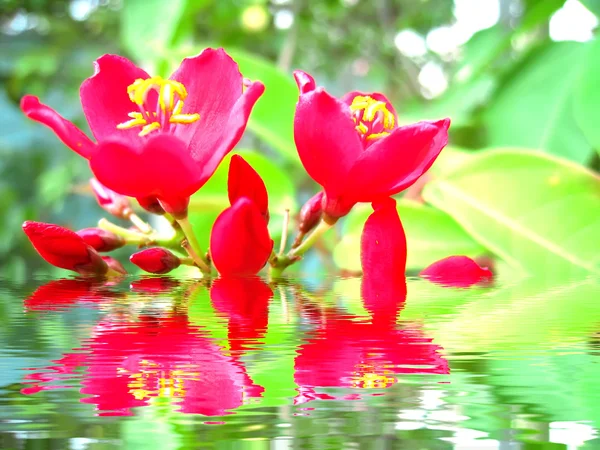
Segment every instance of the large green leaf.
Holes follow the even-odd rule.
[[[442,258],[456,254],[471,256],[476,256],[485,253],[485,249],[468,235],[453,218],[444,212],[412,201],[402,200],[398,204],[397,208],[407,236],[408,253],[407,269],[420,269]],[[370,206],[363,205],[355,208],[348,217],[343,238],[334,250],[334,260],[339,267],[351,271],[360,271],[360,240],[364,223],[372,211]]]
[[[580,0],[581,3],[590,11],[595,14],[595,15],[600,17],[600,0]]]
[[[425,199],[450,215],[479,242],[515,267],[527,273],[559,278],[575,273],[600,273],[600,189],[600,177],[581,166],[539,152],[516,149],[497,149],[478,154],[457,170],[427,185],[424,191]]]
[[[484,124],[487,130],[488,145],[493,146],[516,146],[538,149],[582,163],[587,162],[593,154],[593,150],[576,123],[573,112],[573,94],[588,53],[588,44],[569,42],[549,44],[529,58],[513,72],[491,101],[483,116]]]
[[[293,138],[293,122],[295,107],[298,97],[298,92],[291,73],[287,74],[277,68],[274,63],[238,49],[228,49],[229,54],[236,60],[243,75],[248,78],[262,81],[266,87],[265,92],[254,108],[248,124],[248,128],[278,151],[289,161],[299,162]]]
[[[580,80],[575,91],[574,108],[576,119],[583,132],[590,143],[600,153],[600,85],[597,83],[600,78],[600,39],[596,38],[590,45],[591,46],[589,54],[585,60]]]
[[[178,27],[183,17],[187,4],[187,0],[125,0],[123,6],[121,14],[121,39],[124,47],[132,56],[141,61],[156,62],[156,56],[165,55],[175,36]]]

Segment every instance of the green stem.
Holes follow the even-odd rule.
[[[300,245],[292,249],[285,255],[278,255],[270,261],[271,265],[269,269],[269,275],[271,279],[275,279],[280,278],[285,269],[296,262],[301,259],[302,255],[312,247],[325,232],[333,226],[322,219],[317,226],[306,238]]]
[[[152,233],[152,227],[138,216],[134,213],[133,213],[129,216],[129,220],[133,223],[133,225],[137,228],[144,234],[148,234]]]
[[[210,267],[204,256],[191,225],[187,217],[177,220],[177,222],[181,227],[181,229],[185,236],[187,243],[182,244],[190,256],[203,273],[210,274]]]
[[[124,238],[128,244],[143,244],[148,241],[148,237],[139,233],[119,226],[111,222],[104,218],[101,218],[98,223],[98,227],[105,230],[113,233]]]

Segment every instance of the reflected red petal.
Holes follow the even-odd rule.
[[[405,274],[407,251],[406,236],[397,212],[395,199],[387,198],[373,203],[374,210],[365,223],[361,239],[361,263],[363,271],[362,290],[363,301],[366,308],[372,314],[373,320],[394,322],[399,311],[403,305],[406,297],[406,283]]]
[[[435,283],[451,287],[468,287],[483,282],[490,281],[493,275],[491,271],[486,267],[481,267],[473,260],[466,256],[450,256],[434,263],[429,266],[420,273],[421,276]]]
[[[294,137],[299,156],[308,174],[325,189],[327,196],[334,197],[344,188],[350,170],[359,156],[362,152],[362,146],[349,111],[346,105],[319,88],[306,94],[301,95],[296,108],[294,123]]]
[[[186,198],[193,193],[194,185],[197,181],[198,170],[193,160],[189,157],[184,143],[174,136],[167,134],[158,134],[146,140],[144,146],[131,146],[120,140],[112,140],[100,143],[97,154],[90,160],[90,166],[93,172],[100,182],[120,194],[138,198],[157,197],[162,200],[175,198]]]
[[[97,59],[94,65],[95,73],[83,82],[80,88],[80,94],[83,110],[93,134],[98,142],[116,135],[130,143],[141,143],[141,139],[138,135],[139,127],[126,130],[117,130],[117,125],[131,119],[127,116],[131,112],[138,112],[137,105],[132,103],[126,89],[137,79],[147,79],[149,75],[126,58],[116,55],[106,54]]]
[[[216,143],[228,132],[227,125],[230,113],[235,104],[242,94],[243,78],[235,61],[222,48],[216,49],[207,48],[198,55],[184,59],[178,69],[172,74],[171,79],[178,81],[185,86],[188,96],[185,100],[182,113],[187,114],[197,113],[201,116],[199,120],[191,124],[177,127],[175,132],[184,142],[189,143],[195,134]]]
[[[268,196],[265,184],[259,174],[239,155],[233,155],[230,162],[228,177],[228,195],[230,204],[233,204],[238,198],[245,197],[251,199],[259,209],[262,215],[268,218]]]
[[[367,96],[372,98],[378,101],[382,101],[386,104],[386,108],[393,114],[395,121],[395,127],[398,123],[398,116],[395,109],[392,104],[385,95],[378,93],[366,93],[359,91],[351,91],[343,96],[341,99],[346,105],[350,106],[356,96]]]
[[[73,279],[60,279],[51,281],[37,288],[24,302],[25,308],[31,311],[48,311],[66,309],[83,299],[97,301],[103,297],[93,294],[93,288],[98,285],[91,280]]]
[[[210,239],[210,250],[212,261],[221,276],[249,276],[256,275],[265,265],[272,251],[273,245],[266,223],[258,208],[250,199],[242,197],[218,216],[213,226]]]
[[[43,124],[52,129],[57,136],[64,144],[77,153],[87,159],[89,159],[95,150],[96,144],[89,139],[82,131],[71,122],[65,119],[61,116],[53,109],[39,102],[38,97],[27,95],[21,99],[20,107],[27,117]]]
[[[349,174],[348,181],[347,195],[361,202],[372,201],[374,197],[394,195],[413,184],[421,175],[427,171],[447,143],[450,120],[445,119],[435,122],[422,122],[398,128],[388,136],[379,140],[368,148],[358,159]]]
[[[255,277],[237,278],[220,278],[214,281],[211,287],[210,294],[212,304],[218,313],[223,314],[228,320],[228,336],[231,351],[244,351],[256,346],[258,340],[264,337],[268,323],[268,305],[273,294],[269,286],[259,278]]]

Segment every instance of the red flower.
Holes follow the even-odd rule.
[[[267,193],[264,183],[256,171],[239,155],[234,155],[230,161],[228,188],[231,205],[218,216],[212,228],[210,240],[210,252],[212,261],[221,276],[249,276],[256,275],[266,264],[273,248],[273,241],[270,237],[267,225],[268,217],[268,208]]]
[[[491,271],[486,267],[481,267],[473,260],[466,256],[451,256],[433,263],[422,271],[419,275],[437,284],[452,287],[468,287],[480,283],[490,281],[493,275]]]
[[[186,58],[170,78],[152,77],[125,58],[114,55],[104,55],[96,61],[96,73],[81,84],[80,92],[83,109],[97,144],[93,142],[71,123],[43,104],[34,96],[25,96],[20,105],[27,116],[50,127],[65,144],[79,154],[90,160],[91,169],[102,184],[121,194],[138,198],[158,198],[166,209],[177,216],[184,217],[190,196],[206,183],[224,156],[237,144],[243,133],[251,110],[265,88],[259,81],[245,85],[236,63],[221,49],[207,49],[196,57]]]
[[[103,275],[107,273],[108,269],[108,265],[93,248],[84,241],[84,239],[71,230],[52,224],[29,221],[23,223],[23,229],[36,250],[44,260],[57,267],[77,272],[84,275]]]
[[[77,353],[67,354],[50,367],[26,376],[26,383],[31,385],[21,391],[26,394],[63,387],[64,383],[81,377],[76,368],[86,366],[83,376],[81,393],[89,395],[81,402],[94,404],[101,415],[132,415],[131,408],[148,405],[153,398],[167,397],[176,398],[180,412],[210,416],[221,416],[242,405],[245,398],[261,397],[263,388],[254,384],[247,374],[244,365],[235,359],[224,355],[222,349],[206,336],[205,331],[190,324],[185,316],[160,318],[144,317],[137,323],[113,321],[107,319],[95,326],[93,335]]]
[[[130,256],[130,261],[144,271],[155,274],[165,274],[175,269],[180,266],[180,259],[173,253],[166,249],[157,247],[142,250]]]
[[[268,306],[273,293],[267,284],[257,277],[248,277],[246,278],[219,278],[213,282],[210,291],[211,302],[216,311],[228,319],[228,338],[232,354],[237,354],[256,347],[259,340],[263,338],[267,330],[268,320]]]
[[[386,97],[377,93],[350,92],[340,100],[333,97],[322,88],[316,88],[314,79],[304,72],[296,71],[294,75],[300,91],[294,122],[294,137],[300,158],[309,175],[324,188],[324,213],[334,220],[348,213],[356,202],[371,202],[378,198],[396,194],[413,184],[433,163],[447,142],[450,119],[433,122],[425,121],[398,128],[396,112]]]

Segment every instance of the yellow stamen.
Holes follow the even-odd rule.
[[[379,133],[374,133],[367,136],[366,139],[369,140],[377,139],[383,137],[384,137],[390,134],[389,132],[383,132]]]
[[[153,122],[144,126],[143,126],[142,130],[139,134],[139,136],[144,136],[148,134],[153,131],[157,130],[161,128],[161,126],[159,122]]]
[[[362,113],[359,117],[355,116],[356,128],[360,133],[366,136],[369,129],[363,122],[373,122],[377,117],[378,112],[382,112],[383,126],[386,131],[379,133],[368,135],[366,139],[373,139],[387,135],[392,130],[395,125],[395,118],[392,112],[388,110],[386,103],[368,96],[356,96],[353,100],[350,109],[353,113],[358,111]]]
[[[127,88],[127,92],[131,101],[140,107],[140,112],[133,112],[127,115],[133,119],[116,125],[118,129],[129,129],[135,127],[143,127],[139,135],[144,136],[163,127],[168,128],[168,124],[190,124],[200,119],[199,114],[195,113],[182,114],[184,105],[184,101],[188,95],[185,87],[182,83],[172,80],[166,80],[158,76],[145,79],[137,79]],[[157,111],[152,111],[156,106],[147,104],[148,94],[153,90],[158,93],[158,107],[163,114],[160,117]],[[148,117],[156,118],[149,124]]]

